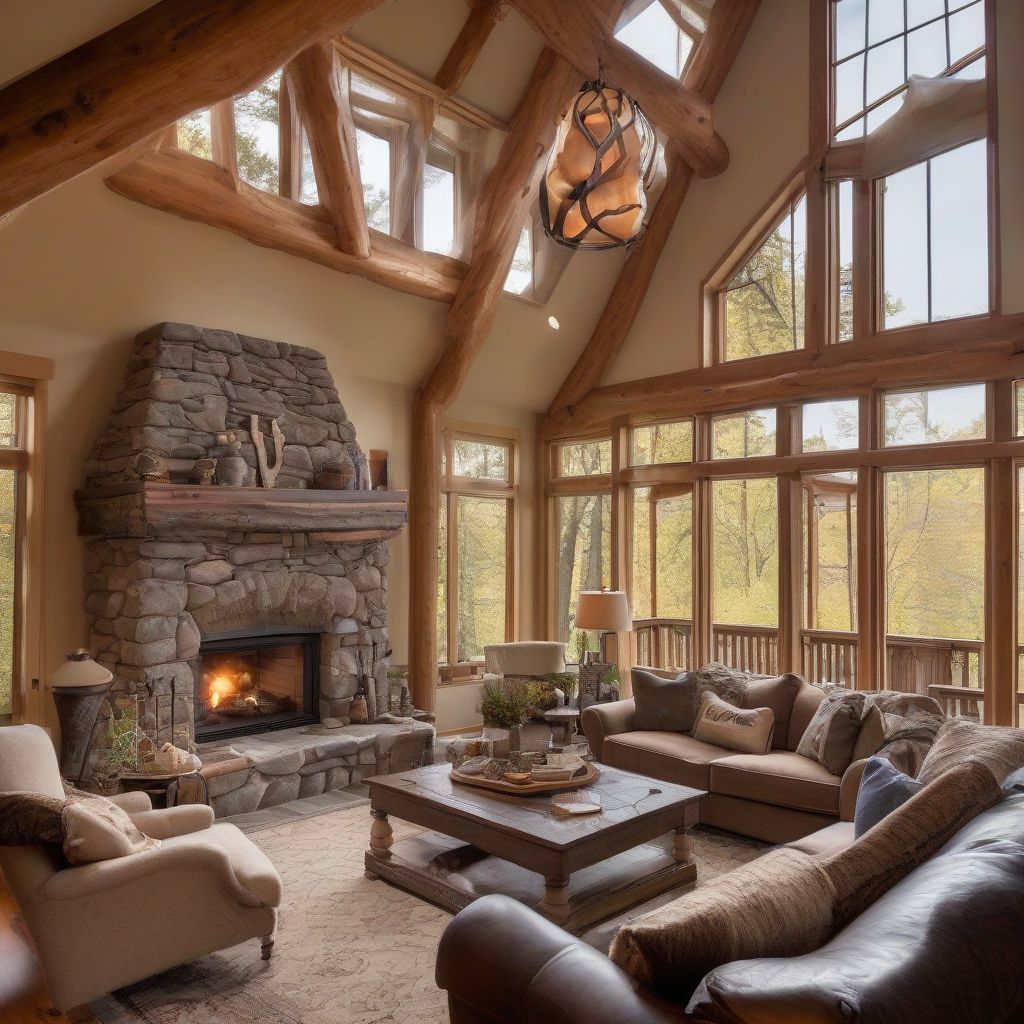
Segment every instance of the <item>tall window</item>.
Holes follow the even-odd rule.
[[[888,328],[979,314],[989,310],[987,158],[986,141],[978,140],[889,176],[880,181],[882,215],[884,300],[881,326]]]
[[[609,494],[585,494],[558,497],[557,502],[558,559],[557,564],[557,610],[559,639],[572,644],[570,650],[573,655],[582,654],[581,649],[596,649],[596,638],[590,633],[577,632],[574,627],[578,593],[582,590],[597,590],[610,585],[611,501]]]
[[[778,491],[775,478],[712,480],[713,535],[712,540],[712,596],[714,653],[718,659],[734,667],[772,672],[777,668],[779,607]]]
[[[795,350],[804,347],[804,299],[806,242],[806,200],[801,196],[789,204],[768,235],[725,284],[722,293],[723,356],[726,361]]]
[[[952,687],[978,688],[982,686],[985,584],[985,471],[981,468],[940,468],[923,470],[888,472],[885,479],[885,558],[888,685],[898,689],[929,693],[942,701]],[[980,715],[981,699],[960,707],[961,714]],[[927,638],[927,647],[906,638]]]
[[[390,231],[391,180],[392,174],[391,146],[387,137],[359,126],[356,130],[356,147],[364,198],[364,207],[367,223],[370,227],[385,233]]]
[[[933,77],[976,57],[962,74],[977,76],[984,75],[983,53],[985,44],[984,0],[835,0],[833,43],[834,104],[833,123],[838,142],[860,137],[888,119],[900,107],[900,95],[911,74]]]
[[[681,668],[692,667],[693,550],[693,503],[692,486],[657,485],[632,490],[632,581],[631,606],[639,643],[646,641],[650,649],[638,652],[640,663]],[[659,620],[648,631],[644,627],[644,619]]]
[[[275,193],[280,192],[280,97],[282,72],[278,70],[252,92],[236,98],[234,111],[236,130],[235,141],[239,174],[243,181],[262,190]]]
[[[439,657],[443,663],[482,661],[485,645],[513,640],[515,588],[516,444],[513,438],[499,438],[453,429],[445,432],[443,486],[441,505],[439,595]]]
[[[23,445],[20,427],[22,402],[19,395],[0,389],[0,721],[9,720],[12,715],[16,664],[16,647],[15,626],[18,572],[18,504],[18,485],[20,457]]]
[[[41,508],[34,482],[42,477],[41,397],[45,390],[45,380],[30,378],[0,377],[0,724],[23,720],[40,721],[43,714],[41,689],[27,685],[29,678],[40,675],[41,623],[40,573],[36,567],[41,547]],[[9,357],[9,366],[18,361],[41,364],[47,361],[0,352],[0,366]],[[25,370],[33,373],[36,365],[28,365]]]
[[[808,474],[802,478],[803,576],[803,674],[811,681],[828,681],[853,686],[856,680],[857,578],[857,471]]]

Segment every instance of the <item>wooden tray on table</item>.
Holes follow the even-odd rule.
[[[528,795],[547,794],[572,790],[593,784],[600,776],[600,770],[591,762],[584,762],[584,771],[579,772],[570,779],[556,782],[538,782],[516,783],[502,779],[492,780],[480,775],[466,775],[453,768],[450,773],[450,777],[455,782],[493,791],[517,795]]]

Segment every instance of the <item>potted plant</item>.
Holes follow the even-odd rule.
[[[521,744],[520,729],[527,716],[531,701],[531,695],[525,682],[517,680],[489,679],[482,685],[479,708],[485,729],[500,730],[506,732],[510,752],[519,751]],[[499,740],[505,737],[496,737],[492,734],[490,738]]]

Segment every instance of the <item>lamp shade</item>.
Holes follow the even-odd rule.
[[[52,688],[57,689],[108,686],[113,680],[113,674],[106,668],[91,659],[87,650],[79,649],[67,655],[67,661],[54,672],[51,682]]]
[[[646,190],[650,187],[656,149],[655,131],[634,100],[619,89],[588,81],[564,115],[540,190],[540,206],[545,232],[558,243],[574,249],[605,249],[625,245],[637,237],[642,229],[647,208]]]
[[[578,595],[575,624],[575,629],[623,632],[632,630],[632,621],[626,594],[622,591],[605,591],[582,591]]]

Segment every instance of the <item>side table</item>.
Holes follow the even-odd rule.
[[[572,742],[577,733],[578,720],[580,715],[579,710],[569,707],[562,707],[550,710],[544,714],[544,719],[551,729],[551,737],[548,746],[551,751],[561,751]]]

